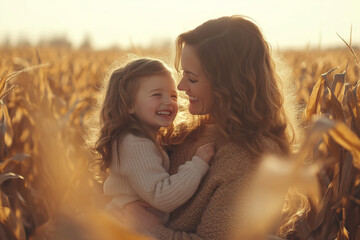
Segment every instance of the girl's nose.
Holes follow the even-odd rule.
[[[170,95],[168,96],[164,96],[163,101],[164,104],[167,105],[171,105],[172,104],[172,100]]]

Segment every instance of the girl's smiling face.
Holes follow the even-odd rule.
[[[158,74],[144,77],[139,79],[140,83],[134,102],[133,106],[129,109],[129,113],[134,115],[141,123],[145,124],[147,128],[151,130],[152,133],[156,134],[161,127],[168,127],[173,121],[176,115],[178,110],[177,99],[177,92],[176,92],[174,79],[168,74]]]
[[[181,80],[178,85],[178,89],[185,92],[189,97],[189,104],[188,108],[190,113],[194,115],[202,115],[209,114],[212,107],[213,102],[211,84],[205,75],[202,69],[200,61],[196,54],[196,50],[194,46],[186,44],[182,50],[181,59],[181,66],[183,71],[183,75]]]

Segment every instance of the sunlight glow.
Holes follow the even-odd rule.
[[[189,30],[209,19],[227,15],[239,14],[249,16],[258,22],[268,40],[274,47],[281,48],[295,47],[300,48],[310,47],[343,45],[342,41],[335,33],[339,33],[344,39],[349,40],[351,25],[353,43],[360,46],[360,0],[344,0],[340,3],[336,0],[313,0],[295,1],[277,0],[271,1],[261,0],[245,1],[225,0],[221,1],[209,0],[202,0],[196,1],[184,0],[180,2],[160,0],[147,1],[143,0],[127,1],[105,0],[100,1],[92,0],[61,0],[50,1],[42,0],[0,0],[0,44],[6,40],[14,44],[24,38],[35,44],[41,39],[48,39],[54,37],[64,37],[68,39],[76,46],[80,45],[86,37],[90,39],[93,46],[97,48],[107,48],[115,45],[126,47],[133,45],[147,46],[160,44],[166,41],[173,41],[179,33]]]

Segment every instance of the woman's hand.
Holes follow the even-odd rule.
[[[134,202],[132,202],[125,205],[122,210],[123,210],[123,214],[126,219],[130,225],[134,228],[139,231],[148,231],[150,230],[157,225],[161,223],[161,221],[160,217],[146,209],[147,208],[151,207],[150,205],[144,202],[138,201]]]

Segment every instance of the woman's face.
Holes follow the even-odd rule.
[[[185,45],[182,52],[181,59],[181,67],[183,72],[183,76],[181,80],[178,85],[178,89],[185,92],[189,98],[189,104],[188,108],[190,113],[194,115],[204,115],[209,113],[213,103],[211,84],[205,75],[202,69],[200,61],[196,54],[196,50],[194,46],[189,45]]]

